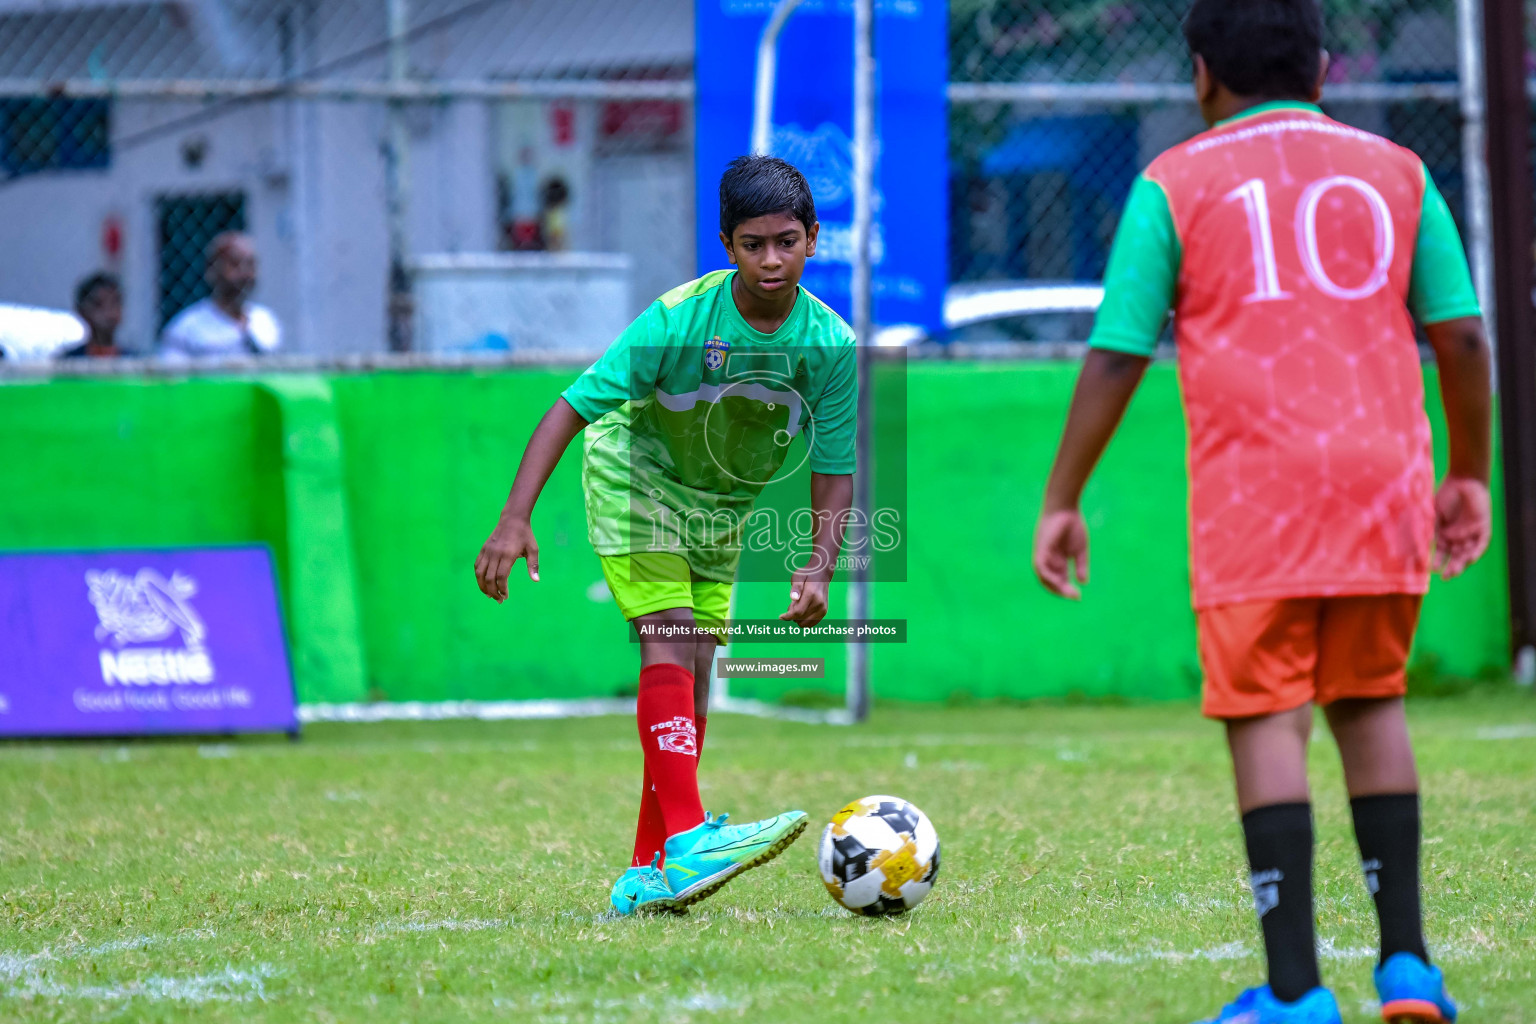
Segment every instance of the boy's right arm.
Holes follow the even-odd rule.
[[[1088,583],[1088,537],[1080,506],[1081,492],[1120,421],[1150,361],[1149,357],[1094,347],[1089,351],[1079,376],[1054,465],[1051,470],[1035,538],[1034,569],[1039,580],[1051,593],[1077,601],[1081,595],[1071,578],[1074,568],[1077,584]]]
[[[475,563],[475,575],[481,592],[499,603],[506,599],[509,573],[519,558],[525,558],[530,578],[538,582],[538,549],[531,527],[531,513],[539,495],[569,443],[588,424],[562,396],[543,417],[531,437],[518,468],[512,488],[497,525],[483,546]]]
[[[1167,197],[1161,185],[1143,173],[1132,186],[1109,259],[1101,303],[1049,481],[1035,537],[1033,567],[1041,583],[1054,594],[1076,600],[1081,595],[1071,576],[1081,585],[1088,581],[1088,536],[1078,504],[1087,479],[1109,441],[1149,363],[1175,295],[1182,254]]]
[[[526,558],[531,580],[538,582],[537,546],[529,522],[536,500],[570,441],[587,425],[630,400],[649,395],[663,375],[665,357],[673,349],[666,308],[661,302],[652,303],[565,392],[540,422],[528,444],[499,523],[483,547],[474,568],[481,591],[499,603],[506,599],[509,572],[519,558]]]

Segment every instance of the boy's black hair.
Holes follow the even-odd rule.
[[[1194,0],[1182,26],[1190,51],[1203,57],[1213,77],[1237,95],[1281,99],[1309,99],[1320,72],[1323,30],[1321,9],[1317,0]]]
[[[117,276],[107,272],[98,271],[89,275],[79,282],[75,291],[75,305],[78,309],[93,292],[100,288],[108,288],[117,291],[121,294],[121,286]]]
[[[784,160],[769,155],[740,156],[731,161],[719,182],[720,214],[720,229],[727,239],[733,238],[734,229],[744,221],[768,214],[785,213],[799,219],[806,230],[817,222],[814,200],[808,182],[800,171]]]

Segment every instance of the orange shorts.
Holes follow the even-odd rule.
[[[1406,689],[1406,665],[1423,595],[1398,593],[1378,595],[1253,601],[1197,611],[1199,651],[1204,677],[1202,712],[1216,719],[1244,718],[1291,710],[1312,701],[1322,706],[1342,698],[1382,698],[1402,696]]]

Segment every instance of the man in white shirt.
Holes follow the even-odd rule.
[[[239,232],[225,232],[215,237],[208,246],[206,277],[213,294],[180,311],[164,328],[161,338],[161,356],[169,361],[184,361],[197,358],[262,355],[275,351],[281,345],[281,327],[270,310],[248,300],[257,283],[257,259],[253,242],[249,235]]]

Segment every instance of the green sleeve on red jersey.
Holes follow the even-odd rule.
[[[652,394],[663,373],[662,361],[673,340],[666,306],[659,300],[650,305],[609,347],[604,354],[566,389],[562,396],[582,418],[590,423],[627,401],[641,399]]]
[[[1089,341],[1091,347],[1151,357],[1176,295],[1182,250],[1166,195],[1161,185],[1144,174],[1137,177],[1131,189],[1110,254],[1104,282],[1104,294]]]
[[[1425,167],[1421,164],[1425,181],[1421,215],[1411,270],[1408,304],[1410,311],[1420,323],[1428,324],[1459,318],[1480,316],[1480,311],[1464,250],[1449,208]]]

